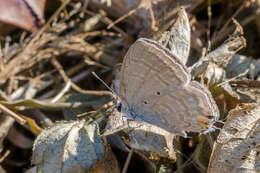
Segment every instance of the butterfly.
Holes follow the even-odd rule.
[[[219,119],[219,112],[216,104],[209,91],[202,85],[195,81],[191,81],[191,76],[186,66],[181,62],[177,56],[172,53],[166,48],[155,41],[144,38],[140,38],[130,47],[124,59],[121,69],[119,89],[120,107],[121,114],[131,120],[149,123],[165,130],[171,133],[186,137],[186,132],[195,132],[204,133],[215,129],[214,123]]]

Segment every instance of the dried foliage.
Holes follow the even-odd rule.
[[[32,159],[32,164],[35,164],[37,167],[37,172],[62,172],[66,173],[73,172],[81,172],[90,171],[93,165],[94,165],[103,157],[104,153],[101,140],[98,137],[98,129],[97,124],[93,123],[85,122],[85,119],[80,121],[70,122],[65,122],[54,125],[52,128],[44,130],[37,138],[34,145]]]
[[[259,104],[244,104],[239,106],[233,110],[229,112],[228,118],[219,135],[217,139],[213,149],[210,163],[208,172],[225,172],[223,173],[234,172],[240,173],[245,172],[260,172],[260,156],[259,152],[260,136],[260,109]]]
[[[42,172],[91,172],[96,173],[157,172],[161,173],[176,172],[184,173],[189,172],[260,172],[259,129],[260,78],[259,47],[259,1],[248,0],[242,1],[226,0],[182,0],[178,1],[156,0],[87,0],[83,1],[69,0],[58,1],[12,0],[8,1],[0,0],[1,41],[0,60],[0,111],[2,115],[0,119],[0,172],[25,172],[29,173]],[[140,37],[150,38],[164,46],[186,66],[192,78],[208,89],[216,102],[221,118],[214,124],[217,130],[206,134],[188,133],[186,138],[150,123],[128,119],[120,114],[120,81],[121,63],[129,47]],[[202,124],[208,121],[207,117],[200,116]],[[113,92],[109,91],[105,85],[112,86]],[[14,25],[11,29],[6,23]],[[14,27],[24,28],[27,32]],[[11,9],[16,12],[11,14]]]

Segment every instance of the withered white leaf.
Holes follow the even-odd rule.
[[[178,13],[178,17],[173,27],[172,27],[170,32],[171,34],[169,42],[169,47],[171,52],[179,57],[181,61],[185,64],[187,63],[190,49],[190,34],[191,34],[189,21],[187,13],[186,13],[184,8],[181,8]]]
[[[189,21],[188,16],[184,8],[180,8],[177,15],[179,15],[178,16],[173,26],[172,26],[170,31],[164,36],[166,38],[162,38],[159,42],[167,46],[171,52],[175,55],[185,64],[187,63],[190,49],[190,41],[191,37],[190,34],[191,34]],[[164,39],[166,40],[161,40]]]
[[[212,62],[220,66],[221,67],[226,67],[226,66],[229,62],[232,56],[235,55],[236,52],[242,48],[246,47],[246,41],[244,37],[243,36],[243,30],[241,26],[235,21],[234,21],[236,25],[236,28],[232,35],[221,45],[213,51],[211,52],[205,57],[201,59],[191,67],[188,69],[191,71],[191,75],[194,77],[199,75],[203,73],[207,68],[209,64],[209,62]]]
[[[260,172],[260,104],[242,104],[235,109],[230,112],[228,119],[221,131],[214,146],[209,165],[208,173],[220,173],[218,172],[227,173],[255,173]]]
[[[176,157],[173,144],[173,140],[175,136],[171,133],[165,130],[151,124],[145,122],[137,121],[132,121],[123,116],[122,115],[121,113],[116,110],[112,113],[114,114],[110,116],[107,124],[106,131],[103,135],[108,135],[116,133],[120,131],[123,131],[128,135],[129,139],[128,143],[130,147],[140,151],[144,151],[154,153],[156,153],[158,156],[165,157],[172,159],[176,159]]]
[[[218,67],[217,65],[213,63],[209,63],[209,64],[204,74],[203,75],[203,79],[206,80],[207,80],[207,85],[213,85],[223,82],[226,76],[226,74],[223,68]]]
[[[103,157],[104,151],[101,141],[98,136],[98,128],[96,123],[89,123],[84,120],[80,121],[61,122],[50,128],[45,130],[39,135],[35,141],[33,149],[32,162],[33,165],[34,163],[37,167],[37,172],[46,173],[64,173],[77,172],[81,173],[92,169],[92,166]]]

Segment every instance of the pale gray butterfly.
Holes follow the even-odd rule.
[[[201,133],[210,131],[215,129],[214,124],[219,119],[219,112],[217,106],[210,93],[206,88],[196,81],[191,81],[191,77],[185,65],[181,62],[177,56],[172,53],[166,48],[155,41],[149,39],[141,38],[134,43],[129,49],[124,59],[120,79],[119,95],[121,107],[120,108],[121,113],[129,119],[136,121],[145,122],[154,125],[171,133],[186,136],[186,132],[197,132]]]

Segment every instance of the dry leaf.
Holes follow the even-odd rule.
[[[61,122],[57,124],[53,127],[45,130],[39,135],[35,141],[33,149],[32,162],[34,164],[37,166],[37,171],[43,173],[68,173],[77,172],[82,173],[91,170],[94,165],[103,157],[104,151],[101,140],[97,135],[98,131],[97,123],[89,123],[84,120],[80,120],[82,121]]]
[[[29,31],[32,32],[39,28],[44,22],[44,16],[45,0],[0,0],[0,21],[7,23],[12,24],[19,27]]]
[[[191,38],[190,34],[191,34],[189,21],[188,16],[184,8],[180,8],[178,12],[178,16],[173,26],[172,26],[170,31],[164,36],[165,38],[165,40],[158,41],[162,43],[160,44],[166,45],[172,53],[178,57],[183,63],[184,64],[186,64],[188,60],[190,48],[190,38]]]
[[[203,74],[202,77],[205,82],[207,85],[208,86],[212,86],[218,84],[222,82],[226,79],[226,74],[224,69],[219,67],[219,66],[213,63],[209,63],[209,64],[206,70]]]
[[[220,173],[218,172],[227,173],[256,173],[260,171],[260,104],[244,104],[239,106],[234,110],[229,113],[229,117],[220,133],[214,146],[210,161],[208,173]]]
[[[222,117],[227,114],[226,113],[232,109],[234,109],[237,105],[241,103],[241,99],[239,95],[235,92],[229,84],[230,83],[224,83],[224,84],[219,86],[217,85],[211,86],[210,89],[212,93],[214,96],[216,102],[220,111],[222,112],[219,114],[223,116],[221,117],[220,118],[220,119],[224,119],[226,117]]]
[[[123,116],[122,115],[121,113],[116,110],[115,110],[112,115],[109,116],[109,120],[107,124],[106,131],[103,135],[108,135],[116,133],[120,131],[123,131],[128,135],[129,139],[127,142],[131,147],[137,150],[149,152],[154,153],[162,157],[168,157],[174,160],[176,159],[176,157],[173,145],[173,140],[175,136],[171,133],[165,130],[151,124],[144,122],[136,121],[132,121]]]
[[[190,66],[191,75],[195,77],[203,73],[207,68],[209,64],[209,62],[212,62],[220,66],[221,67],[226,67],[226,66],[229,62],[231,58],[237,51],[246,46],[246,41],[244,37],[243,36],[243,30],[241,26],[236,22],[235,21],[236,27],[236,28],[234,32],[223,44],[213,51],[211,52],[205,57],[201,59],[191,67]]]

